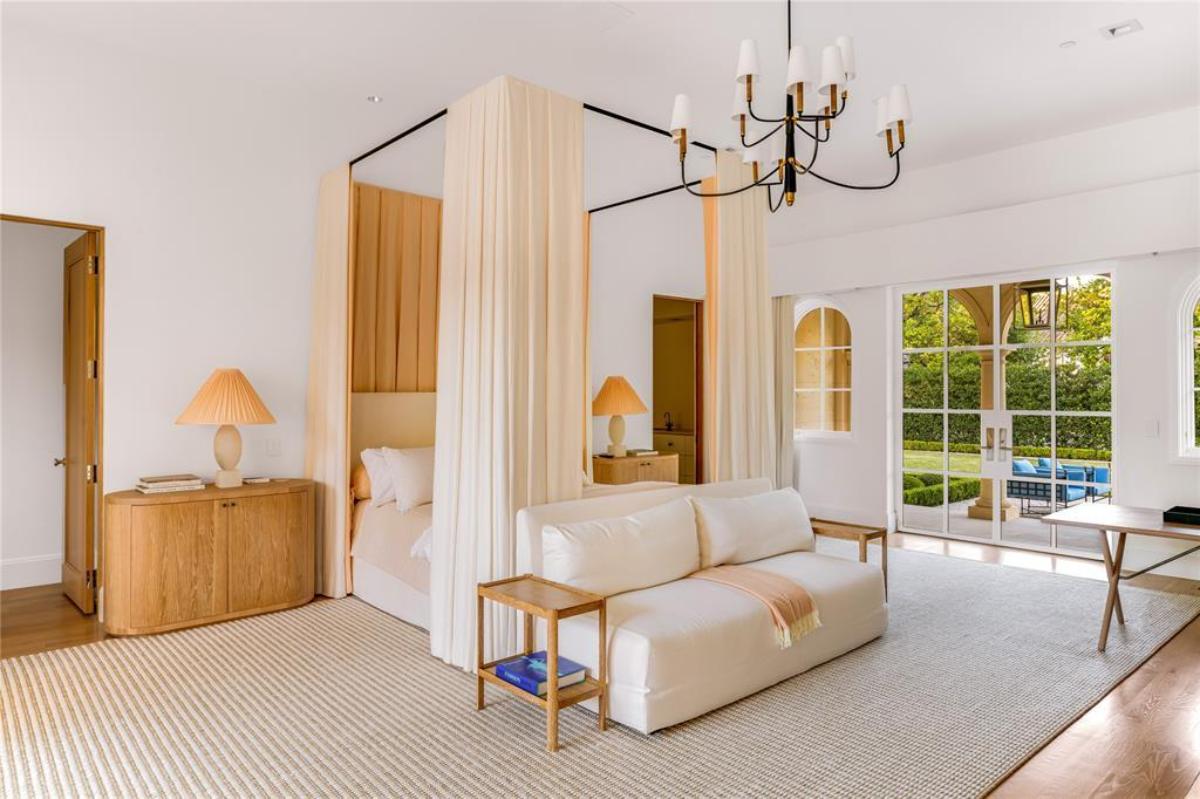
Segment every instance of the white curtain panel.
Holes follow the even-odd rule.
[[[348,164],[323,175],[319,186],[312,312],[312,329],[308,378],[304,476],[316,481],[317,592],[332,597],[344,597],[348,589],[348,522],[349,482],[347,412],[348,390],[348,335],[349,245],[351,176]]]
[[[436,443],[431,582],[431,650],[434,655],[465,669],[475,669],[476,584],[513,575],[516,567],[515,513],[525,506],[580,497],[580,455],[583,445],[580,404],[584,397],[584,366],[583,159],[582,106],[578,101],[502,76],[450,105],[446,131],[438,353]],[[516,612],[487,603],[486,660],[517,651]]]
[[[709,482],[761,477],[776,479],[776,436],[773,331],[765,252],[765,190],[756,189],[708,202],[715,202],[715,229],[706,232],[710,246],[715,232],[716,258],[709,260],[707,305],[711,318],[708,337],[707,412],[705,471]],[[717,155],[716,189],[722,192],[752,182],[751,168],[741,162],[740,156],[720,150]]]
[[[794,487],[795,477],[794,418],[794,388],[795,310],[796,298],[790,294],[772,298],[775,406],[776,463],[774,480],[776,488]]]

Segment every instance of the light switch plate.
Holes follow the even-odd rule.
[[[266,455],[269,457],[279,457],[282,453],[282,444],[280,439],[274,438],[268,438],[265,443]]]

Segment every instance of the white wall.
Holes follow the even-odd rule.
[[[81,231],[0,221],[0,442],[0,590],[55,583],[61,579],[64,509],[64,469],[53,466],[53,459],[65,455],[65,397],[63,381],[63,250]]]
[[[590,304],[591,368],[593,393],[599,389],[607,375],[625,375],[648,408],[653,408],[653,295],[658,294],[701,299],[706,291],[702,210],[699,200],[678,193],[596,213],[591,217],[591,275]],[[653,420],[649,413],[627,417],[627,446],[651,447]],[[594,451],[603,453],[607,440],[607,418],[597,418],[594,429]]]

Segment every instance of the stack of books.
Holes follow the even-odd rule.
[[[192,474],[176,474],[172,475],[151,476],[139,478],[135,488],[140,492],[146,494],[154,494],[202,490],[204,485],[200,477]]]
[[[548,688],[547,677],[546,652],[541,651],[502,662],[496,665],[496,676],[532,694],[545,697]],[[558,688],[561,689],[584,681],[586,674],[585,667],[560,655],[558,659]]]

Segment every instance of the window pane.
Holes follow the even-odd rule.
[[[1193,345],[1194,355],[1194,360],[1193,378],[1195,387],[1200,387],[1200,331],[1194,332],[1194,341]]]
[[[911,353],[903,355],[903,390],[904,408],[943,408],[943,353]]]
[[[902,477],[903,483],[903,511],[902,525],[907,529],[935,532],[944,532],[945,526],[944,478],[941,474],[931,473],[915,473],[905,472]]]
[[[930,413],[926,414],[906,413],[903,417],[903,437],[904,441],[903,468],[939,470],[945,468],[943,420],[943,414]]]
[[[939,347],[944,346],[945,337],[942,302],[943,296],[941,291],[932,291],[923,293],[903,295],[903,347],[908,348]]]
[[[948,354],[949,362],[949,403],[948,407],[958,409],[975,409],[990,410],[992,406],[992,388],[991,353],[965,352],[953,352]]]
[[[1194,416],[1195,446],[1200,447],[1200,387],[1194,392]]]
[[[1111,335],[1111,282],[1108,275],[1082,275],[1056,279],[1057,308],[1056,306],[1058,341],[1092,341],[1107,340]]]
[[[850,326],[842,313],[836,309],[827,306],[824,310],[824,327],[825,333],[824,346],[850,346],[851,342]]]
[[[794,424],[796,429],[813,430],[820,430],[820,391],[797,391],[795,395],[794,416]]]
[[[1193,327],[1200,328],[1200,302],[1197,302],[1196,308],[1195,308],[1193,316]]]
[[[1038,347],[1004,352],[1003,375],[1005,386],[1005,407],[1010,410],[1050,410],[1050,371],[1049,367],[1050,349]]]
[[[1061,479],[1105,483],[1111,483],[1111,417],[1083,417],[1059,416],[1055,418],[1057,447],[1056,452],[1058,468],[1072,467],[1071,471],[1058,475]]]
[[[1014,474],[1028,474],[1028,470],[1016,462],[1023,461],[1031,468],[1045,472],[1037,476],[1048,478],[1051,454],[1051,421],[1049,416],[1036,416],[1014,415],[1012,421],[1012,457]]]
[[[1036,343],[1048,343],[1050,339],[1048,301],[1050,290],[1050,280],[1041,280],[1001,285],[1000,301],[1002,341],[1009,344]]]
[[[820,389],[820,359],[821,353],[818,349],[811,351],[795,351],[795,389]]]
[[[948,466],[950,471],[977,473],[981,471],[981,414],[948,414],[949,441]]]
[[[1058,410],[1073,411],[1111,411],[1111,348],[1107,346],[1078,346],[1058,348],[1056,371],[1056,406]]]
[[[845,432],[850,430],[851,393],[847,391],[826,391],[825,396],[825,407],[826,411],[825,430]]]
[[[973,346],[990,344],[992,340],[993,295],[991,286],[969,288],[953,289],[948,292],[948,340],[950,346]]]
[[[825,388],[851,388],[851,350],[825,350]]]
[[[796,328],[795,337],[795,346],[799,348],[820,346],[820,317],[821,309],[817,308],[807,313],[800,321]]]
[[[993,494],[993,480],[982,480],[978,477],[959,477],[948,477],[947,488],[949,504],[949,524],[948,531],[951,535],[986,540],[990,540],[992,536],[992,514],[991,510]]]
[[[1051,526],[1040,521],[1041,517],[1053,511],[1050,502],[1052,487],[1049,480],[1042,480],[1030,475],[1022,475],[1021,477],[1005,481],[1005,493],[1003,499],[1006,509],[1001,526],[1001,538],[1006,542],[1047,547],[1051,546]]]

